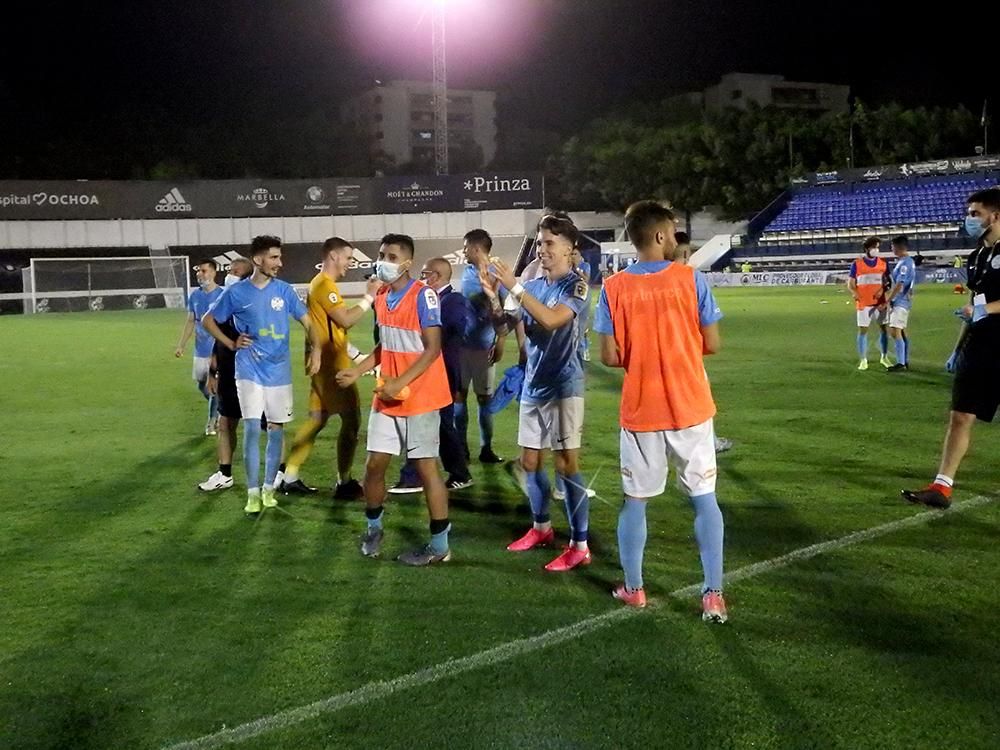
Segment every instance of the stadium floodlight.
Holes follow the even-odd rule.
[[[432,52],[432,89],[434,112],[435,152],[435,170],[437,175],[447,174],[449,170],[448,139],[448,114],[445,22],[445,15],[446,0],[431,0]]]

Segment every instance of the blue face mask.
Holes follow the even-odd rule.
[[[970,216],[966,216],[964,222],[965,231],[972,238],[977,239],[982,235],[985,230],[980,221],[977,217]]]

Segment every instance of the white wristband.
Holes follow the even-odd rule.
[[[363,310],[363,311],[367,311],[371,309],[373,301],[374,301],[371,295],[366,294],[357,306]]]
[[[519,282],[512,287],[510,291],[512,296],[516,298],[520,302],[521,297],[525,292],[524,286]]]

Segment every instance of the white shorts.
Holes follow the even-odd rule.
[[[892,306],[889,317],[889,326],[898,329],[906,329],[910,310],[900,306]]]
[[[207,380],[209,376],[211,358],[193,357],[192,379],[199,382]]]
[[[367,435],[367,451],[398,456],[405,452],[405,458],[412,459],[437,458],[439,454],[440,440],[440,413],[436,411],[406,417],[390,416],[373,409],[370,414]]]
[[[636,498],[648,498],[660,495],[665,491],[669,464],[677,471],[678,485],[690,498],[715,492],[717,471],[713,419],[700,424],[682,430],[649,432],[632,432],[623,428],[620,433],[621,471],[624,494]]]
[[[268,422],[279,424],[291,422],[293,417],[293,393],[291,384],[280,386],[263,386],[252,381],[238,379],[236,383],[237,393],[241,412],[244,419],[259,419],[261,415],[265,416]]]
[[[584,399],[579,396],[536,404],[520,403],[519,418],[518,443],[520,447],[532,449],[572,450],[581,448],[584,417]]]
[[[886,311],[880,309],[876,306],[872,306],[857,310],[857,327],[868,328],[871,324],[882,325],[886,324],[888,315]]]
[[[474,393],[478,396],[487,397],[492,396],[494,390],[495,372],[495,365],[490,363],[490,350],[469,349],[463,348],[460,355],[461,379],[459,385],[460,391],[467,392],[471,383]]]

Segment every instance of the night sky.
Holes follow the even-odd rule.
[[[858,97],[875,104],[895,100],[910,105],[963,103],[978,115],[985,75],[975,68],[991,56],[976,55],[977,17],[959,3],[937,7],[932,14],[916,12],[915,2],[893,10],[886,3],[798,2],[603,0],[448,0],[449,85],[498,89],[510,122],[571,133],[588,120],[623,103],[704,88],[726,72],[779,73],[791,79],[848,83]],[[5,7],[4,43],[0,51],[0,100],[7,136],[15,129],[17,149],[41,149],[54,132],[71,141],[77,131],[99,139],[103,123],[128,124],[141,111],[157,111],[161,127],[306,114],[321,108],[334,113],[340,100],[379,79],[430,78],[430,24],[422,0],[176,0],[108,2],[30,2]]]

